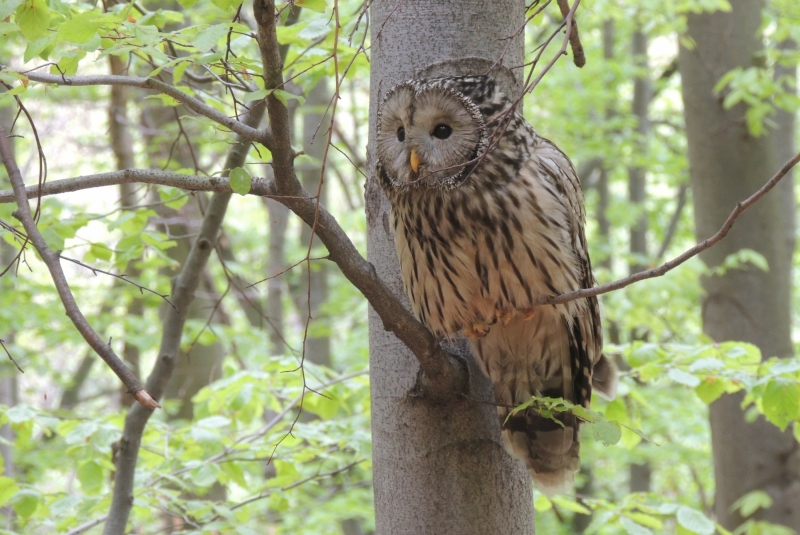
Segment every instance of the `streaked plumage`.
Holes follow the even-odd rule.
[[[521,116],[510,109],[512,104],[489,76],[476,76],[411,81],[400,84],[387,93],[379,114],[377,153],[379,179],[392,205],[392,222],[404,283],[416,316],[436,335],[449,338],[463,331],[471,340],[473,351],[493,385],[506,448],[526,463],[535,480],[548,491],[567,487],[579,465],[578,423],[570,413],[560,418],[564,426],[528,410],[506,420],[511,408],[534,395],[560,397],[589,407],[592,387],[613,396],[614,370],[602,356],[602,338],[597,298],[577,300],[557,306],[534,306],[538,299],[589,286],[594,282],[583,230],[585,217],[582,191],[572,163],[553,143],[539,136]]]

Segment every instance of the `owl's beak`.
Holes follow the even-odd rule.
[[[414,149],[411,149],[410,160],[410,164],[412,169],[415,173],[417,172],[420,165],[421,161],[419,157]]]

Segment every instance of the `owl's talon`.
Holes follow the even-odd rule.
[[[484,337],[489,332],[489,328],[487,325],[479,324],[474,324],[470,327],[463,330],[466,337],[472,339],[476,339]]]
[[[507,326],[511,321],[515,315],[515,311],[507,312],[503,312],[499,310],[496,310],[496,318],[501,322],[503,326]]]
[[[536,314],[536,310],[535,309],[531,309],[524,312],[523,313],[523,320],[529,320],[533,318]]]

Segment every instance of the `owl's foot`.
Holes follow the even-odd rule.
[[[511,321],[514,317],[516,311],[507,312],[503,312],[499,310],[496,310],[496,318],[501,322],[503,326],[507,326]]]
[[[536,309],[534,308],[535,309],[531,309],[524,311],[522,311],[523,316],[523,320],[529,320],[536,316]]]
[[[476,339],[484,337],[489,331],[489,326],[482,324],[473,324],[472,326],[464,329],[464,333],[466,337],[472,339]]]

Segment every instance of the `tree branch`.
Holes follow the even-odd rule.
[[[213,250],[232,194],[217,192],[212,197],[204,215],[200,231],[173,286],[172,299],[174,308],[167,309],[163,324],[162,337],[157,361],[147,381],[147,387],[157,399],[162,396],[180,352],[180,342],[188,308],[193,299],[203,271]],[[134,475],[143,431],[152,412],[134,405],[127,414],[117,459],[112,501],[103,535],[124,535],[133,502]],[[243,166],[251,144],[245,136],[240,135],[228,154],[224,167],[223,177],[227,176],[231,168]],[[264,106],[259,104],[248,113],[245,126],[254,130],[263,118]]]
[[[362,257],[333,216],[301,187],[298,194],[284,195],[275,181],[254,177],[250,194],[274,198],[285,205],[308,224],[316,227],[316,232],[329,252],[329,258],[334,261],[348,280],[364,295],[383,321],[386,329],[392,332],[407,345],[417,358],[430,387],[442,394],[462,391],[464,377],[458,358],[443,350],[435,338],[400,302],[377,275],[372,264]],[[779,171],[752,196],[738,204],[717,233],[671,260],[654,269],[646,270],[608,284],[574,291],[540,300],[539,305],[559,304],[578,299],[599,295],[620,289],[642,280],[662,276],[723,239],[739,216],[773,188],[800,160],[800,153],[785,163]],[[198,191],[232,192],[226,177],[213,178],[143,170],[128,170],[48,182],[42,189],[44,195],[116,184],[126,180],[168,185]],[[0,203],[8,201],[9,191],[0,191]],[[30,190],[34,192],[39,188],[33,185]]]
[[[680,185],[675,209],[669,223],[668,228],[658,252],[655,258],[659,260],[664,257],[676,233],[679,221],[686,203],[688,187],[689,187],[689,183],[687,182]]]
[[[574,64],[581,69],[586,63],[586,56],[579,36],[577,22],[573,16],[570,24],[568,15],[570,14],[571,9],[567,0],[558,0],[558,5],[564,19],[568,21],[567,23],[569,35],[569,41],[573,54],[573,58]]]
[[[694,246],[675,258],[656,268],[639,272],[628,277],[600,286],[578,290],[543,299],[537,304],[542,305],[559,304],[578,299],[599,295],[620,289],[642,280],[662,276],[723,239],[741,214],[765,195],[800,161],[800,153],[798,153],[781,167],[772,178],[748,198],[737,204],[720,229],[712,236]]]
[[[191,110],[210,119],[240,135],[246,140],[261,143],[272,151],[273,137],[269,128],[259,130],[249,126],[245,123],[230,117],[222,113],[198,99],[187,94],[171,85],[154,78],[145,78],[130,76],[108,75],[80,76],[65,76],[31,72],[22,73],[14,71],[36,82],[60,85],[75,86],[119,85],[154,90],[170,96]],[[11,70],[6,66],[0,65],[0,70]]]
[[[159,406],[151,394],[143,388],[138,379],[125,365],[108,344],[104,342],[89,324],[77,305],[61,266],[58,253],[51,250],[38,229],[31,213],[23,180],[7,138],[5,129],[0,125],[0,154],[13,188],[18,208],[13,214],[22,224],[31,242],[50,272],[52,279],[69,318],[86,341],[121,380],[128,390],[143,407],[154,409]]]
[[[266,97],[267,109],[275,144],[271,148],[275,181],[275,198],[301,217],[319,237],[328,249],[331,258],[340,268],[342,272],[365,296],[384,322],[385,327],[405,343],[418,359],[426,380],[427,391],[435,397],[448,397],[462,391],[467,383],[466,371],[455,356],[447,353],[441,348],[437,340],[401,303],[378,276],[373,266],[361,256],[333,216],[303,189],[295,173],[287,107],[273,95]],[[258,28],[258,39],[264,71],[265,87],[270,89],[283,87],[282,64],[276,32],[276,9],[272,0],[254,0],[254,13]]]

